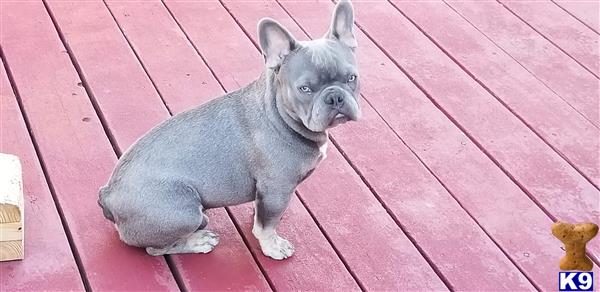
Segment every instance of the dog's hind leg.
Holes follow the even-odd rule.
[[[138,190],[138,199],[118,200],[127,196],[115,194],[111,210],[116,216],[116,223],[120,238],[129,245],[146,248],[147,253],[153,255],[180,253],[205,253],[211,251],[218,242],[217,235],[204,229],[208,223],[208,218],[204,213],[200,198],[194,189],[180,183],[167,184],[161,183],[145,184],[145,189]],[[148,198],[152,195],[152,199]]]

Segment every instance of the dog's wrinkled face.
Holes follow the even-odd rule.
[[[275,21],[268,19],[263,19],[259,24],[259,34],[261,46],[267,67],[275,70],[278,94],[278,102],[282,103],[283,107],[288,115],[295,120],[302,123],[306,128],[314,132],[322,132],[341,123],[351,120],[357,120],[361,113],[358,102],[359,86],[359,80],[354,51],[356,47],[356,41],[353,32],[353,12],[351,4],[346,1],[341,1],[336,7],[329,32],[322,38],[313,41],[299,42],[294,39],[288,31]]]
[[[325,38],[314,41],[302,43],[300,48],[288,56],[282,65],[278,76],[280,89],[284,106],[290,116],[300,120],[307,129],[316,132],[320,132],[349,120],[357,120],[361,114],[357,99],[359,85],[354,54],[350,48],[337,41]]]

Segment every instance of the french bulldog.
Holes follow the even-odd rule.
[[[145,248],[147,253],[154,256],[181,253],[208,253],[218,244],[218,235],[204,229],[209,222],[204,210],[254,201],[254,219],[253,234],[257,239],[264,255],[278,260],[290,257],[294,251],[293,245],[277,234],[276,228],[297,186],[308,177],[325,156],[328,143],[328,129],[345,122],[359,119],[361,112],[358,101],[359,83],[355,54],[357,44],[353,30],[353,7],[349,1],[340,1],[335,8],[329,30],[324,37],[310,41],[298,41],[278,22],[264,17],[258,24],[259,42],[265,62],[265,69],[259,78],[247,86],[172,117],[152,129],[129,148],[119,160],[107,184],[100,189],[98,202],[106,218],[114,222],[121,240],[128,245]]]

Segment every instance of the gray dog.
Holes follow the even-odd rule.
[[[150,255],[210,252],[218,243],[218,235],[204,229],[209,220],[204,213],[206,209],[234,205],[254,201],[255,210],[253,233],[258,240],[264,254],[274,259],[285,259],[293,254],[293,245],[276,234],[276,228],[298,184],[308,177],[325,156],[328,139],[327,129],[347,121],[358,119],[361,113],[358,101],[358,76],[354,52],[357,45],[353,32],[353,8],[349,1],[342,1],[336,6],[329,32],[321,39],[303,42],[295,40],[287,30],[274,20],[262,19],[258,25],[259,39],[266,65],[265,71],[260,78],[246,87],[170,118],[151,130],[123,154],[106,186],[101,188],[99,202],[106,218],[114,222],[122,241],[133,246],[144,247]]]

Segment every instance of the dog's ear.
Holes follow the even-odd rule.
[[[264,56],[266,65],[269,68],[277,70],[280,66],[286,56],[291,52],[295,50],[298,45],[298,43],[292,35],[283,26],[273,19],[263,18],[258,22],[258,31],[259,41],[263,56]]]
[[[325,37],[338,40],[353,50],[357,47],[357,42],[353,32],[354,20],[354,16],[353,7],[349,0],[345,0],[339,1],[334,10],[330,27]]]

